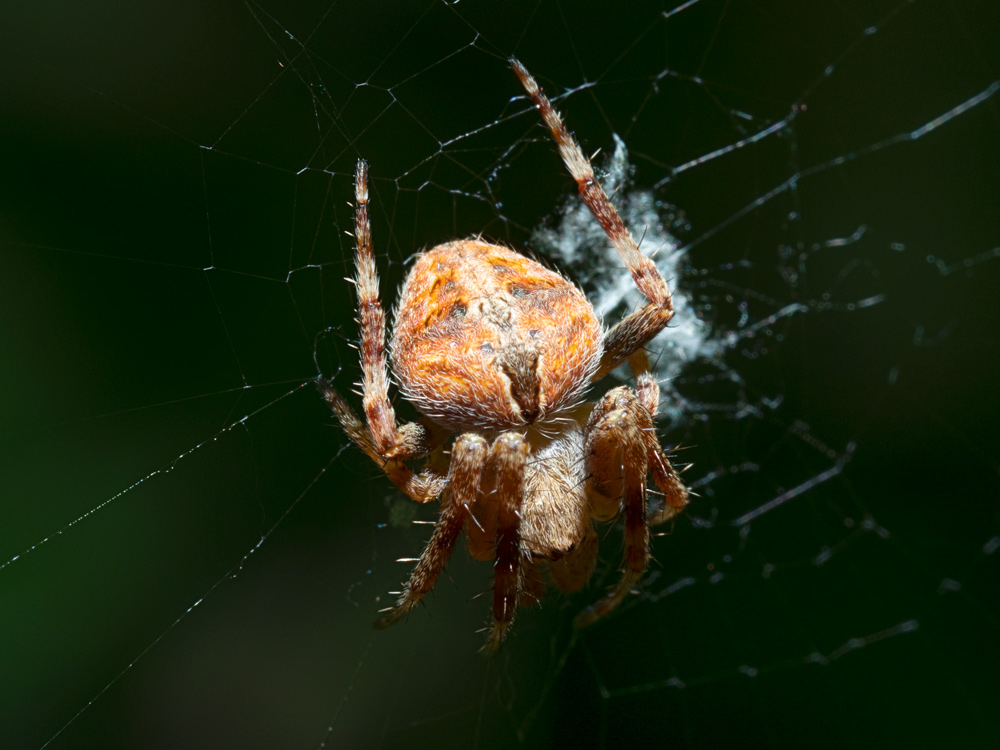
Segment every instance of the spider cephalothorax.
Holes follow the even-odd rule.
[[[542,593],[544,568],[561,590],[581,589],[593,572],[598,546],[593,523],[623,516],[625,531],[624,572],[616,588],[577,617],[577,625],[589,624],[616,608],[643,573],[649,561],[649,526],[673,518],[687,503],[687,492],[659,445],[653,423],[660,395],[643,348],[674,316],[670,293],[655,265],[641,251],[595,178],[590,165],[533,78],[517,60],[510,63],[547,124],[584,201],[607,234],[648,303],[605,332],[582,292],[559,274],[512,250],[474,238],[440,245],[419,256],[404,285],[396,312],[390,359],[402,393],[425,417],[421,421],[398,425],[389,396],[384,317],[370,236],[366,162],[359,161],[355,179],[358,298],[365,421],[358,418],[328,380],[319,380],[319,388],[346,432],[402,490],[419,503],[441,498],[441,512],[432,535],[397,602],[375,625],[395,623],[432,589],[463,528],[473,557],[494,560],[493,617],[489,646],[496,648],[505,636],[519,602],[538,600]],[[590,385],[626,361],[632,368],[637,388],[617,387],[592,404],[581,400]],[[647,510],[646,481],[651,475],[665,502],[653,512]],[[419,474],[407,462],[427,458]]]

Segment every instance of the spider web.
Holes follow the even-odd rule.
[[[998,306],[998,14],[989,2],[636,2],[624,10],[541,1],[487,9],[470,3],[393,3],[391,13],[365,4],[34,4],[3,9],[0,227],[4,398],[0,590],[2,594],[0,742],[4,747],[217,747],[619,745],[629,741],[692,747],[971,745],[996,736],[998,610]],[[607,622],[574,634],[571,618],[615,579],[620,532],[604,537],[598,575],[586,591],[520,613],[512,639],[495,658],[480,657],[490,571],[459,550],[425,609],[384,633],[370,627],[426,538],[435,510],[405,502],[335,428],[311,384],[318,367],[345,388],[357,378],[350,239],[353,161],[371,162],[374,238],[388,300],[416,249],[477,232],[542,254],[580,281],[609,321],[638,304],[617,263],[571,196],[573,186],[504,60],[516,53],[543,83],[594,160],[646,251],[656,253],[681,301],[676,324],[650,348],[667,393],[662,430],[698,495],[686,516],[653,543],[655,560],[640,590]]]

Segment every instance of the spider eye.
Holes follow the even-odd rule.
[[[510,287],[509,291],[512,296],[516,298],[523,298],[528,296],[528,291],[524,288],[520,286],[515,286]]]
[[[449,312],[449,316],[453,318],[462,318],[466,316],[467,310],[466,304],[458,303],[451,308]]]

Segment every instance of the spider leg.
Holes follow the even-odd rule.
[[[672,299],[666,283],[653,261],[643,255],[634,239],[597,179],[589,162],[534,78],[520,62],[513,58],[510,62],[526,91],[530,95],[557,144],[561,157],[572,177],[576,180],[581,197],[616,249],[639,289],[649,301],[648,305],[626,317],[610,330],[605,339],[605,350],[599,370],[591,380],[596,381],[614,369],[666,327],[674,313]]]
[[[439,496],[447,484],[440,472],[428,469],[418,475],[403,462],[426,455],[447,437],[447,433],[426,421],[407,423],[397,427],[395,413],[388,396],[388,378],[385,339],[385,316],[379,297],[379,282],[372,247],[368,206],[367,163],[359,159],[355,176],[355,191],[356,285],[361,334],[361,362],[363,374],[363,402],[366,422],[362,423],[329,380],[319,378],[316,385],[346,433],[375,463],[379,464],[391,480],[414,500],[427,502]]]
[[[483,438],[474,434],[462,434],[453,445],[448,481],[448,491],[443,495],[441,511],[433,533],[411,574],[400,599],[385,615],[375,622],[375,627],[381,629],[395,623],[413,608],[432,589],[449,558],[478,493],[482,471],[487,455],[487,444]]]
[[[589,625],[611,612],[623,601],[647,568],[650,556],[646,496],[646,477],[650,471],[670,502],[680,502],[681,509],[686,502],[686,491],[680,483],[671,484],[670,477],[677,478],[658,444],[649,408],[627,387],[623,386],[609,391],[596,405],[587,424],[585,447],[588,472],[587,492],[598,511],[620,496],[625,528],[624,569],[620,580],[611,592],[579,614],[575,621],[578,627]],[[675,490],[681,491],[683,495],[676,495]]]
[[[514,432],[507,432],[500,435],[493,444],[492,460],[496,474],[496,494],[498,509],[493,595],[493,622],[489,639],[484,649],[493,651],[501,644],[514,617],[522,581],[521,553],[519,539],[520,512],[525,490],[525,474],[529,450],[527,441],[524,436]]]
[[[647,441],[649,466],[658,490],[664,495],[664,505],[649,515],[647,520],[649,525],[659,525],[674,518],[688,503],[688,491],[681,481],[677,473],[665,455],[654,434],[651,430]],[[647,352],[643,349],[639,349],[630,356],[629,361],[636,383],[637,396],[652,418],[655,419],[660,395],[660,386],[651,372]]]
[[[589,419],[586,432],[585,450],[588,466],[588,493],[601,499],[621,497],[625,526],[625,544],[624,569],[620,581],[610,593],[578,615],[575,624],[579,627],[591,624],[616,608],[638,581],[649,563],[649,534],[646,522],[646,477],[648,470],[648,443],[643,434],[644,429],[652,429],[651,416],[629,389],[623,386],[609,391],[596,405]]]
[[[429,428],[423,423],[407,423],[397,428],[394,409],[388,395],[388,373],[386,353],[385,316],[379,297],[379,280],[372,247],[367,178],[368,166],[366,161],[359,160],[356,167],[355,186],[356,285],[361,334],[361,362],[363,373],[363,397],[364,411],[374,445],[381,457],[407,459],[426,454],[432,439]]]
[[[379,450],[369,429],[358,417],[339,393],[332,386],[329,380],[318,378],[317,385],[319,391],[344,430],[354,443],[358,445],[369,458],[381,467],[391,481],[411,498],[421,503],[428,502],[438,497],[447,485],[447,478],[429,466],[418,475],[399,458],[386,458]]]
[[[629,356],[629,365],[636,383],[636,390],[639,400],[654,419],[657,413],[660,395],[660,387],[651,371],[648,355],[645,349],[640,348]]]
[[[604,350],[599,368],[593,377],[592,382],[599,380],[630,358],[635,353],[639,351],[666,327],[673,315],[672,304],[669,314],[663,314],[662,309],[651,303],[641,309],[629,314],[612,327],[606,334],[604,340]]]
[[[658,444],[649,453],[650,470],[658,489],[664,496],[663,506],[649,513],[647,517],[648,526],[657,526],[673,519],[687,506],[689,492],[660,446]]]

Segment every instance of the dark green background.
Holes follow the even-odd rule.
[[[666,21],[667,3],[631,3],[625,12],[601,3],[5,3],[0,22],[0,564],[49,539],[0,571],[0,747],[37,749],[82,711],[50,747],[316,747],[328,729],[330,747],[620,746],[627,741],[690,747],[976,746],[997,738],[998,555],[982,553],[998,524],[998,260],[942,275],[929,256],[955,264],[1000,244],[1000,133],[997,96],[917,141],[865,151],[941,115],[1000,79],[998,13],[993,2],[701,2]],[[753,321],[789,303],[831,300],[835,309],[793,317],[725,358],[744,378],[747,401],[782,396],[780,406],[744,420],[713,414],[666,437],[686,445],[692,481],[749,461],[759,468],[710,482],[672,536],[656,540],[654,594],[684,576],[696,583],[656,602],[641,600],[570,644],[569,622],[602,585],[520,616],[513,640],[492,660],[479,655],[489,566],[471,564],[461,549],[427,608],[391,631],[374,633],[370,621],[428,532],[394,522],[411,509],[334,428],[310,384],[314,336],[331,325],[318,359],[343,387],[356,378],[349,270],[350,173],[359,154],[372,162],[375,239],[390,296],[413,250],[480,231],[520,245],[572,186],[525,105],[503,60],[516,52],[554,95],[593,81],[560,104],[588,151],[611,147],[613,131],[625,137],[644,187],[686,162],[800,111],[785,133],[680,174],[659,195],[686,210],[694,241],[800,170],[853,153],[696,244],[690,256],[701,314],[725,331],[746,299]],[[857,444],[844,473],[757,521],[743,541],[730,521],[830,467],[834,460],[794,435],[804,425],[837,454]],[[864,646],[822,667],[803,659],[914,619],[918,630]],[[679,385],[694,400],[734,399],[692,375]],[[868,515],[890,535],[853,534],[842,522]],[[859,243],[811,252],[810,247],[864,227]],[[852,312],[843,305],[879,292],[884,303]],[[620,549],[613,530],[601,549],[612,568]],[[829,563],[811,563],[824,547],[835,548]],[[962,590],[939,594],[946,577]]]

